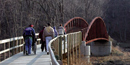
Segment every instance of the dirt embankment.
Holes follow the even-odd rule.
[[[90,62],[91,60],[90,64],[93,65],[130,65],[130,44],[125,43],[121,43],[117,42],[111,38],[110,39],[109,37],[110,41],[114,42],[111,44],[113,44],[112,49],[112,53],[108,56],[97,57],[93,56],[90,57]]]
[[[87,59],[83,57],[78,60],[80,60],[80,64],[71,64],[74,65],[130,65],[130,45],[129,47],[130,44],[121,43],[117,43],[117,42],[110,38],[110,42],[111,40],[113,45],[112,48],[112,53],[108,56],[104,56],[98,57],[100,56],[95,56],[91,55],[90,57],[90,61],[91,62],[87,63]]]
[[[126,50],[126,49],[121,48],[118,46],[114,47],[112,47],[112,52],[109,56],[105,56],[99,57],[91,56],[90,60],[92,65],[130,65],[130,52],[128,51],[129,49]]]

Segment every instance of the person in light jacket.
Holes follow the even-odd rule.
[[[52,28],[50,23],[47,23],[47,28],[46,26],[43,32],[43,39],[46,40],[46,44],[47,56],[49,53],[48,47],[50,40],[52,40],[54,37],[54,29]]]
[[[64,35],[65,34],[65,30],[63,26],[62,25],[61,23],[58,28],[58,35]]]

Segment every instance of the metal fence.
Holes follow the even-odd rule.
[[[79,63],[79,59],[81,55],[80,54],[80,45],[82,41],[82,33],[80,32],[73,32],[75,33],[71,33],[64,35],[59,36],[51,40],[49,44],[49,49],[52,62],[52,65],[57,65],[61,64],[65,65],[78,64]]]
[[[23,51],[23,47],[24,41],[23,36],[19,36],[21,37],[16,37],[8,39],[0,40],[0,61],[2,61],[20,52]],[[38,41],[37,45],[38,44],[40,43],[40,39],[36,39],[38,40],[37,43]],[[38,37],[38,33],[36,33],[36,38],[38,38],[37,35]]]
[[[66,65],[71,65],[72,63],[74,64],[78,64],[79,59],[77,58],[80,58],[80,46],[82,39],[82,33],[80,32],[73,32],[75,33],[71,33],[64,35],[59,36],[50,41],[49,48],[51,58],[52,62],[53,65],[58,65],[59,63],[57,62],[63,62],[59,64],[63,64],[62,63],[65,65],[68,64]],[[22,36],[19,37],[11,38],[10,39],[0,40],[0,61],[2,61],[18,53],[23,51],[23,48],[24,40]],[[40,42],[40,39],[37,39],[37,44],[41,43]],[[36,38],[38,38],[37,35],[38,37],[38,32],[36,35]],[[64,59],[66,62],[66,63],[63,61]]]

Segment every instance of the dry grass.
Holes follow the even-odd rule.
[[[112,47],[112,52],[109,56],[97,57],[91,56],[91,61],[92,65],[130,65],[130,52],[126,51],[125,51],[119,47],[118,46],[116,47]]]
[[[103,57],[95,56],[91,56],[90,58],[90,62],[88,63],[87,61],[89,60],[83,56],[80,58],[79,57],[77,61],[79,61],[79,63],[77,64],[74,63],[76,62],[72,62],[70,65],[130,65],[130,48],[125,49],[127,48],[122,48],[116,45],[118,43],[116,41],[111,38],[108,39],[111,41],[113,41],[114,46],[113,44],[112,49],[112,53],[108,56],[101,56]],[[67,61],[65,58],[63,62],[65,64],[63,65],[67,65]]]
[[[76,58],[78,59],[73,62],[72,61],[70,65],[130,65],[130,52],[128,51],[124,51],[124,49],[119,47],[119,46],[114,47],[113,45],[112,49],[112,53],[108,56],[96,57],[98,56],[91,56],[90,58],[90,62],[88,63],[87,61],[89,60],[83,56],[80,57],[82,58]],[[64,59],[63,61],[64,65],[67,65],[67,59]],[[75,61],[78,62],[80,63],[75,64]]]
[[[87,59],[83,56],[80,57],[82,58],[77,58],[76,60],[75,57],[73,61],[71,56],[70,58],[71,62],[70,63],[69,61],[70,65],[91,65],[93,64],[86,62],[89,60]],[[67,59],[64,59],[63,61],[63,65],[67,65]]]

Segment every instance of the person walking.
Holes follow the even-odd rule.
[[[46,27],[45,28],[43,32],[43,39],[46,40],[46,43],[47,55],[49,54],[48,46],[51,39],[54,38],[54,29],[52,28],[50,23],[47,23],[48,26]]]
[[[31,53],[31,47],[33,42],[35,42],[35,31],[33,27],[35,26],[31,24],[30,23],[29,27],[25,28],[25,29],[23,33],[24,41],[25,41],[25,45],[26,55],[32,54]]]
[[[58,35],[64,35],[65,34],[65,30],[63,26],[62,25],[61,23],[58,28]]]
[[[55,26],[53,27],[54,31],[54,37],[57,37],[58,35],[58,33]]]
[[[43,33],[45,26],[43,28],[39,33],[39,38],[41,39],[40,44],[41,42],[41,50],[43,53],[44,47],[46,52],[46,43],[44,39],[43,38]]]

